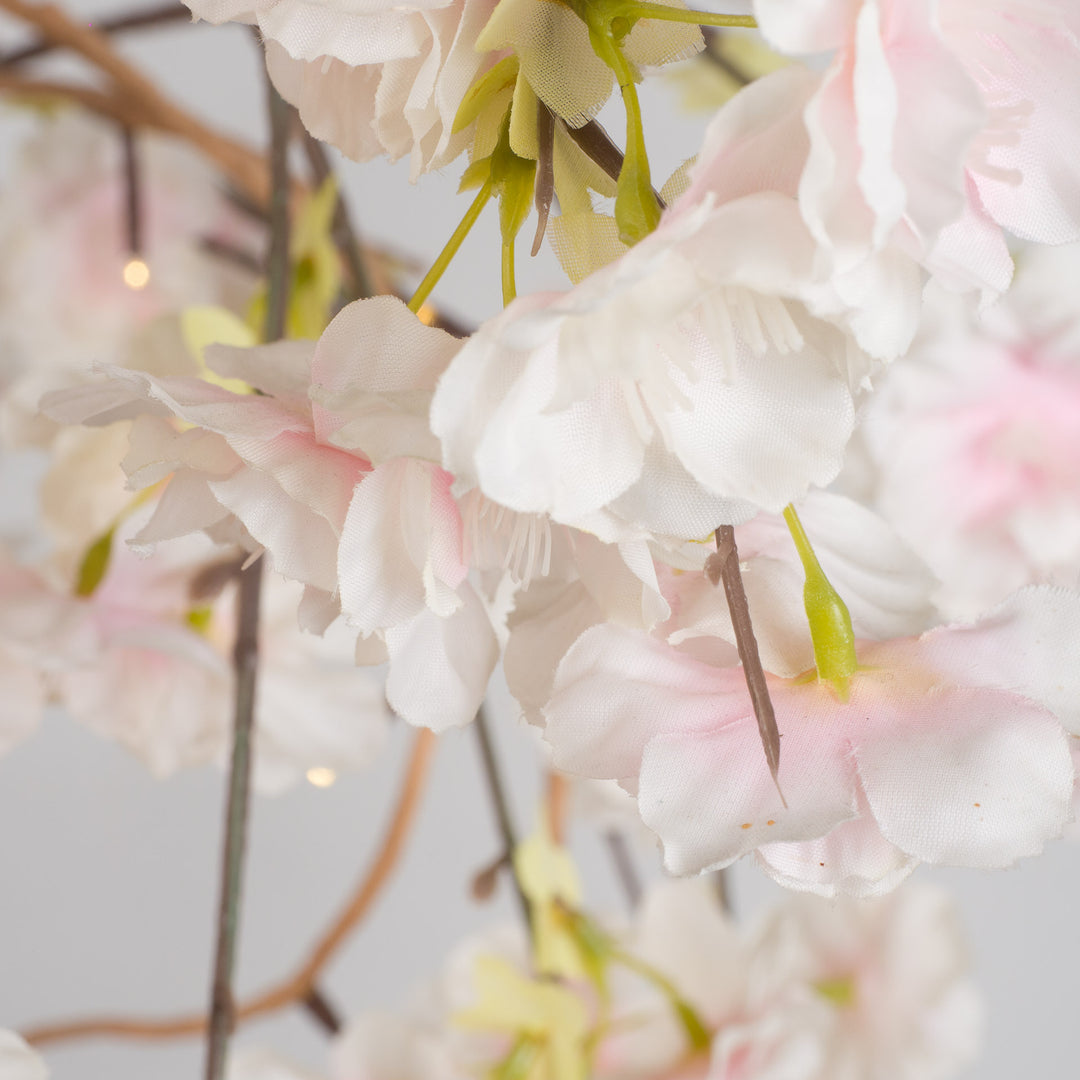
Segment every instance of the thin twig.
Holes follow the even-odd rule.
[[[554,115],[548,106],[538,99],[537,104],[537,131],[538,157],[534,191],[534,200],[537,213],[537,226],[530,254],[534,257],[539,253],[547,225],[554,194],[554,154],[555,120]]]
[[[547,785],[546,800],[549,830],[553,841],[561,846],[566,843],[566,823],[569,794],[569,782],[563,774],[549,768],[547,776]]]
[[[260,558],[240,573],[238,627],[234,658],[236,692],[220,905],[207,1042],[206,1080],[223,1080],[228,1042],[234,1023],[235,1004],[232,988],[242,898],[242,880],[250,804],[251,748],[258,663],[258,635],[263,563]],[[267,296],[263,340],[271,343],[285,336],[289,275],[289,178],[287,157],[291,111],[267,76],[266,85],[271,138],[269,151],[271,179]]]
[[[722,579],[737,647],[766,758],[773,780],[785,809],[787,804],[779,785],[780,738],[766,679],[753,629],[748,603],[742,579],[734,528],[729,525],[721,525],[716,529],[715,538],[717,551],[706,561],[705,570],[714,586]]]
[[[132,255],[141,255],[143,251],[142,226],[142,186],[138,150],[135,133],[132,127],[125,125],[120,128],[123,151],[125,186],[125,214],[127,249]]]
[[[183,20],[189,23],[193,21],[190,9],[179,3],[171,2],[160,6],[134,11],[118,16],[97,21],[94,28],[99,32],[106,34],[158,27]],[[0,54],[0,68],[16,65],[49,53],[58,47],[56,42],[45,38],[5,54]]]
[[[716,50],[722,40],[724,32],[714,27],[701,27],[705,42],[705,47],[701,55],[740,87],[748,85],[754,78]]]
[[[640,901],[643,889],[640,877],[623,834],[615,829],[609,829],[604,834],[604,840],[609,850],[615,869],[631,911],[636,909]]]
[[[730,874],[728,869],[721,869],[716,871],[711,875],[715,894],[718,904],[725,915],[733,915],[733,909],[731,897]]]
[[[0,88],[27,96],[65,97],[132,126],[146,126],[186,139],[196,146],[228,176],[234,184],[260,203],[268,202],[270,186],[268,170],[261,154],[210,129],[197,118],[166,98],[153,82],[116,52],[104,34],[71,18],[55,5],[30,3],[25,0],[0,0],[0,9],[34,26],[54,47],[69,49],[79,54],[106,75],[112,85],[107,91],[88,91],[83,87],[62,83],[21,79],[13,73],[0,72]]]
[[[342,1029],[343,1025],[339,1012],[327,999],[322,991],[318,987],[314,987],[301,999],[300,1003],[319,1024],[332,1036],[339,1034]]]
[[[530,904],[520,885],[513,867],[513,854],[519,844],[511,818],[503,784],[495,755],[485,711],[481,706],[473,723],[480,747],[483,769],[496,819],[497,826],[511,873],[514,891],[526,925],[532,930],[532,914]]]
[[[332,235],[335,245],[342,256],[352,281],[352,298],[368,298],[377,294],[364,260],[362,249],[345,200],[339,185],[332,224]],[[321,186],[334,171],[324,145],[301,125],[302,131],[302,141],[316,187]]]
[[[237,1021],[245,1021],[274,1012],[301,1001],[312,992],[326,967],[357,927],[381,893],[402,855],[418,809],[436,740],[429,730],[421,730],[415,740],[390,823],[375,858],[338,914],[319,938],[295,973],[238,1006],[236,1014]],[[199,1014],[155,1020],[122,1017],[97,1018],[53,1024],[23,1031],[23,1036],[30,1044],[41,1045],[75,1039],[105,1036],[146,1039],[165,1039],[202,1034],[207,1028],[206,1014]]]
[[[224,1075],[227,1045],[234,1021],[235,1004],[232,994],[232,982],[239,923],[242,879],[249,813],[252,741],[258,661],[258,632],[263,564],[260,558],[241,572],[239,582],[238,625],[233,657],[235,688],[233,733],[227,800],[225,836],[207,1048],[206,1080],[220,1080]]]
[[[594,119],[579,127],[572,127],[559,120],[568,134],[581,150],[613,180],[617,181],[622,168],[624,155],[601,124]],[[652,192],[661,210],[666,209],[666,204],[654,187]]]

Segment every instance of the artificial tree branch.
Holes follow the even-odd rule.
[[[351,281],[352,299],[375,297],[378,291],[373,282],[365,260],[347,204],[339,188],[337,195],[332,224],[332,238],[343,259]],[[310,167],[315,187],[321,186],[334,172],[324,144],[310,133],[298,120],[298,125],[301,131],[302,144]]]
[[[259,656],[258,641],[263,562],[260,557],[240,572],[237,637],[233,657],[235,700],[219,915],[207,1042],[206,1080],[224,1080],[228,1040],[235,1023],[235,1002],[232,989],[241,907],[243,870],[249,819],[253,729]],[[288,151],[291,110],[267,76],[266,85],[270,132],[269,158],[271,179],[266,313],[262,339],[268,343],[282,339],[285,331],[290,273],[289,246],[289,190]]]
[[[319,978],[381,894],[402,855],[416,816],[436,741],[432,733],[425,729],[417,733],[389,826],[373,861],[338,914],[318,939],[296,972],[237,1006],[236,1020],[242,1022],[275,1012],[291,1005],[305,1002],[317,990]],[[27,1042],[37,1046],[80,1038],[109,1037],[147,1039],[166,1039],[203,1034],[207,1027],[207,1016],[199,1014],[155,1020],[125,1017],[105,1017],[51,1024],[26,1030],[22,1033]]]
[[[744,676],[758,724],[759,732],[768,765],[782,802],[786,805],[778,780],[780,752],[780,737],[766,679],[753,629],[748,603],[742,579],[734,528],[729,525],[720,525],[715,532],[716,552],[706,561],[705,570],[714,586],[722,581]]]
[[[179,3],[171,2],[159,6],[135,10],[113,17],[99,20],[94,27],[100,33],[109,34],[156,27],[184,20],[192,22],[191,10]],[[58,43],[47,38],[43,39],[0,56],[0,68],[12,66],[43,56],[59,47]]]
[[[546,805],[550,835],[555,844],[562,845],[566,843],[566,823],[570,793],[568,778],[553,768],[549,768],[547,776]]]
[[[111,84],[110,90],[87,93],[85,88],[62,83],[20,79],[10,73],[0,73],[0,88],[28,96],[63,97],[83,104],[131,126],[146,126],[186,139],[196,146],[225,173],[236,186],[262,205],[269,201],[270,179],[263,157],[251,148],[227,138],[209,128],[195,117],[166,98],[149,79],[116,52],[104,34],[72,19],[60,9],[50,4],[36,4],[21,0],[0,0],[0,9],[34,26],[53,47],[69,49],[79,54],[107,76]]]
[[[616,829],[612,828],[604,832],[604,839],[631,912],[637,908],[643,892],[640,876],[635,865],[624,835]]]
[[[514,869],[513,854],[519,843],[511,818],[507,798],[496,758],[485,711],[482,705],[473,723],[480,749],[483,769],[500,836],[504,849],[503,857],[509,868],[515,894],[525,922],[531,931],[532,913],[529,901],[522,889]]]

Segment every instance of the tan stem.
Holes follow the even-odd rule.
[[[304,962],[294,974],[237,1006],[236,1019],[240,1022],[274,1012],[301,1001],[311,992],[322,972],[351,935],[378,897],[400,859],[415,819],[436,739],[429,730],[421,730],[416,737],[390,825],[373,862],[342,909],[313,946]],[[24,1031],[23,1036],[30,1044],[39,1045],[81,1038],[110,1036],[122,1038],[165,1039],[202,1034],[206,1029],[207,1015],[201,1014],[161,1019],[118,1017],[93,1018],[45,1025]]]
[[[60,94],[129,124],[145,126],[183,138],[195,145],[223,171],[238,188],[262,206],[269,200],[270,184],[266,162],[261,154],[208,128],[203,122],[165,97],[151,80],[117,53],[105,35],[73,20],[60,9],[50,4],[35,4],[20,0],[0,0],[0,9],[34,26],[46,40],[78,53],[109,78],[112,92],[87,92],[84,88],[58,83],[36,83],[40,93],[46,87],[53,97]],[[34,93],[35,82],[5,75],[0,78],[0,88],[20,92]]]

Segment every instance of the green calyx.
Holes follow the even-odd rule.
[[[591,45],[597,56],[613,71],[620,87],[626,112],[626,149],[616,188],[615,217],[621,240],[628,245],[637,243],[656,228],[660,219],[661,209],[653,190],[648,159],[644,139],[642,116],[636,87],[641,75],[623,53],[622,46],[638,17],[627,4],[608,0],[571,0],[571,7],[587,26]]]
[[[804,603],[811,633],[818,679],[831,685],[842,702],[847,700],[850,680],[857,671],[855,640],[850,614],[845,604],[824,573],[794,508],[790,504],[783,513],[805,572]]]

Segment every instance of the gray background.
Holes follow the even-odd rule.
[[[0,761],[0,1024],[14,1026],[93,1012],[159,1014],[201,1007],[207,996],[223,790],[220,773],[203,768],[157,783],[126,752],[52,714],[37,736]],[[970,1075],[990,1080],[1073,1077],[1080,952],[1075,912],[1080,885],[1080,849],[1066,840],[1009,873],[919,872],[952,888],[962,909],[989,1018],[985,1053]],[[329,995],[347,1011],[398,1004],[464,933],[515,914],[504,884],[490,904],[479,908],[468,899],[469,879],[499,850],[470,730],[442,738],[419,822],[399,873],[324,981]],[[398,729],[388,753],[373,770],[321,791],[306,785],[275,799],[255,800],[238,979],[242,996],[291,970],[355,880],[381,832],[404,759],[406,732]],[[252,40],[238,28],[182,27],[127,38],[123,48],[174,95],[238,135],[261,141],[263,93]],[[409,186],[404,164],[374,163],[342,169],[362,233],[429,263],[467,204],[454,194],[458,170]],[[189,1080],[201,1074],[202,1049],[195,1040],[172,1043],[90,1042],[48,1052],[54,1080]],[[490,212],[477,228],[434,298],[460,317],[477,320],[495,311],[499,302],[496,225]],[[646,132],[658,179],[694,152],[704,120],[675,116],[671,91],[661,85],[646,91]],[[530,822],[538,790],[536,759],[504,690],[494,688],[494,716],[520,825]],[[291,1011],[243,1028],[238,1041],[272,1046],[317,1069],[323,1063],[325,1040],[304,1015]],[[574,837],[592,901],[600,907],[621,903],[603,850],[583,826]],[[748,918],[776,891],[770,883],[748,863],[733,869],[736,908]],[[519,269],[519,291],[561,284],[561,274],[546,256]],[[80,0],[74,6],[90,20],[115,9]],[[21,40],[17,27],[0,22],[0,45]],[[12,122],[0,118],[0,154],[10,147]],[[639,851],[642,868],[655,873],[655,855]],[[608,114],[613,131],[622,125],[618,110]],[[5,489],[6,514],[15,510]]]

